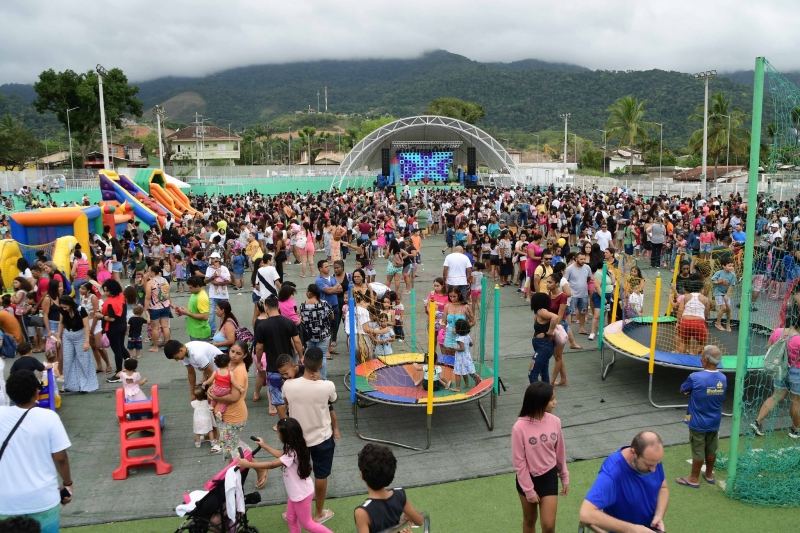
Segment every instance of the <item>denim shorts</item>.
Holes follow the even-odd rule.
[[[703,253],[710,253],[712,249],[712,244],[710,243],[701,243],[700,246],[700,251]]]
[[[592,303],[595,309],[599,309],[602,305],[601,298],[599,294],[593,291],[591,298],[592,298]],[[613,293],[606,293],[605,298],[607,306],[613,302]]]
[[[159,309],[149,309],[149,313],[150,321],[154,321],[162,319],[168,319],[170,312],[170,306]]]
[[[276,372],[267,372],[267,384],[270,396],[270,403],[275,406],[286,405],[282,395],[282,390],[283,380],[281,374]]]
[[[112,272],[121,273],[123,270],[123,265],[121,261],[116,261],[118,262],[112,262],[111,264],[112,268]]]
[[[255,292],[253,292],[251,293],[252,301],[253,303],[257,303],[260,299],[260,294]]]
[[[774,386],[778,389],[787,390],[794,395],[800,395],[800,368],[791,367],[785,379],[781,381],[774,380]]]
[[[129,350],[142,349],[143,344],[142,337],[137,337],[139,338],[129,338],[127,344],[127,349]]]
[[[588,298],[580,298],[573,296],[571,300],[570,307],[573,312],[577,312],[581,314],[585,314],[587,310],[588,304]]]

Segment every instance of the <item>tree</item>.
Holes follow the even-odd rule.
[[[99,91],[98,76],[93,70],[80,74],[67,70],[57,74],[52,68],[41,73],[33,88],[39,97],[32,103],[39,114],[52,111],[63,126],[67,128],[67,109],[78,108],[69,112],[69,125],[73,140],[77,145],[82,158],[86,158],[100,127]],[[103,82],[105,114],[107,122],[117,128],[122,128],[121,118],[126,115],[142,117],[142,102],[136,98],[139,88],[128,84],[127,78],[119,68],[108,70],[108,76]]]
[[[308,164],[310,165],[314,164],[315,156],[319,153],[320,149],[312,150],[312,145],[315,141],[316,128],[309,126],[303,126],[298,132],[299,139],[302,139],[308,152]]]
[[[17,169],[22,170],[35,161],[42,155],[43,149],[42,145],[36,138],[33,132],[22,125],[20,121],[6,114],[0,122],[0,164],[7,170]]]
[[[722,92],[718,92],[709,98],[708,119],[708,155],[714,160],[715,174],[720,159],[728,150],[728,141],[730,137],[730,152],[745,154],[749,149],[749,133],[742,127],[748,116],[739,108],[731,108],[731,99],[724,96]],[[703,143],[703,127],[692,132],[689,142],[689,147],[696,152],[701,152]],[[689,116],[689,121],[703,123],[704,103],[697,106],[695,113]],[[729,120],[728,115],[730,116],[730,136],[728,130]]]
[[[648,139],[647,129],[655,128],[654,124],[643,120],[645,100],[639,101],[636,97],[626,96],[617,100],[612,106],[608,108],[609,116],[606,123],[607,139],[612,139],[616,137],[620,137],[618,148],[627,142],[631,153],[630,168],[630,176],[633,177],[633,149],[638,140],[644,142]]]
[[[479,120],[485,116],[485,111],[482,105],[474,102],[466,101],[456,98],[446,97],[433,100],[423,114],[428,115],[435,115],[453,118],[466,122],[470,124],[474,124]]]
[[[365,120],[361,122],[356,142],[360,141],[368,135],[379,128],[397,120],[394,116],[384,116],[378,118]]]

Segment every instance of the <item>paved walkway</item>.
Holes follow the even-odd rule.
[[[131,474],[126,481],[113,481],[110,474],[119,464],[118,426],[114,411],[114,393],[117,386],[103,382],[99,391],[90,395],[65,395],[59,412],[72,442],[69,454],[77,494],[76,501],[62,510],[62,524],[66,526],[170,515],[184,493],[198,488],[224,465],[220,456],[209,456],[207,443],[199,450],[194,447],[189,390],[183,365],[158,354],[143,353],[140,374],[159,386],[162,411],[166,420],[163,445],[165,459],[174,466],[171,474],[158,476],[148,467]],[[488,431],[475,404],[436,407],[433,417],[432,447],[424,453],[395,448],[399,463],[395,484],[405,486],[427,485],[511,471],[509,436],[527,384],[527,371],[530,358],[531,313],[512,287],[501,289],[500,372],[506,388],[498,397],[494,431]],[[647,399],[648,368],[644,362],[621,358],[606,381],[600,379],[599,351],[567,351],[565,355],[569,376],[569,387],[558,388],[556,414],[562,419],[570,461],[604,456],[629,443],[635,432],[645,428],[656,429],[668,445],[686,442],[689,436],[683,421],[683,409],[653,409]],[[358,474],[356,457],[364,442],[355,435],[352,414],[343,380],[349,366],[344,356],[337,357],[329,367],[329,376],[336,384],[340,399],[336,407],[341,431],[328,490],[330,498],[366,492]],[[424,444],[426,421],[424,409],[378,405],[359,411],[360,428],[365,435]],[[442,269],[441,238],[424,241],[422,270],[417,280],[418,306]],[[687,372],[657,367],[653,398],[660,403],[682,402],[678,389]],[[276,420],[268,415],[267,402],[251,403],[251,390],[247,402],[250,414],[244,434],[262,436],[277,446],[278,442],[270,428]],[[262,493],[264,503],[286,502],[281,475],[272,473]],[[247,324],[253,314],[249,290],[230,296],[234,313]],[[183,318],[172,319],[172,338],[187,339]],[[288,266],[289,279],[301,285],[299,266]],[[487,358],[491,358],[492,327],[489,323],[487,338]],[[378,282],[385,273],[385,261],[378,262]],[[721,433],[727,435],[731,424],[726,418]],[[186,297],[176,297],[176,305],[185,305]],[[589,340],[581,335],[582,346],[589,347]],[[252,490],[253,479],[249,479],[247,490]]]

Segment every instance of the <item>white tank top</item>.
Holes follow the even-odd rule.
[[[700,293],[691,293],[689,296],[689,300],[685,303],[683,315],[685,317],[692,317],[699,318],[705,320],[705,307],[703,303],[699,300],[698,295]]]

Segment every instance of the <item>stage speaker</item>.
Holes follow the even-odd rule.
[[[467,150],[467,174],[471,176],[477,174],[476,149],[476,148],[470,146]]]
[[[388,177],[390,174],[390,150],[385,147],[382,151],[382,175]]]

